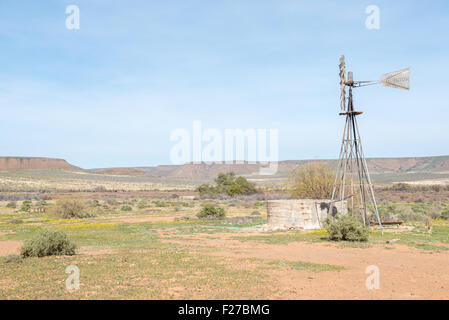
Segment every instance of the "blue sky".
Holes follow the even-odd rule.
[[[170,132],[177,128],[191,129],[193,120],[201,120],[203,128],[274,128],[279,130],[279,159],[313,159],[338,157],[344,118],[338,116],[339,108],[338,57],[345,53],[348,68],[359,81],[377,79],[382,73],[411,67],[411,91],[374,86],[355,90],[355,103],[364,113],[359,120],[366,156],[374,157],[449,155],[449,4],[445,1],[266,1],[262,0],[216,1],[107,1],[99,0],[63,1],[1,0],[0,5],[0,87],[1,129],[0,148],[2,156],[42,156],[63,158],[84,168],[170,164]],[[80,30],[67,30],[65,7],[71,4],[78,5],[80,10]],[[365,26],[367,5],[377,5],[380,10],[380,30],[368,30]]]

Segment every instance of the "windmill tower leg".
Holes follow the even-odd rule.
[[[352,103],[352,91],[350,88],[349,96],[348,111],[340,114],[346,116],[345,126],[343,136],[332,194],[331,203],[329,209],[332,215],[334,202],[348,200],[348,206],[353,214],[360,214],[364,224],[369,224],[367,203],[371,203],[375,215],[380,228],[382,229],[382,226],[367,165],[364,155],[356,116],[363,112],[354,111]]]
[[[368,192],[366,193],[370,196],[368,197],[371,202],[379,227],[383,234],[383,229],[380,217],[378,212],[377,203],[375,198],[374,191],[371,180],[365,156],[364,155],[361,139],[356,119],[355,117],[355,127],[357,135],[359,138],[359,152],[361,160],[361,165],[363,181],[365,181],[368,187]],[[366,214],[366,210],[365,208],[365,212]]]

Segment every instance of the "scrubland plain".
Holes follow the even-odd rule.
[[[3,192],[0,206],[0,299],[7,299],[405,299],[449,299],[449,274],[446,269],[449,256],[449,208],[446,188],[421,193],[433,195],[425,198],[418,194],[414,196],[408,187],[381,189],[380,211],[384,218],[399,218],[405,221],[405,227],[387,229],[383,235],[376,229],[371,230],[369,242],[360,243],[328,241],[326,230],[306,231],[291,230],[274,232],[260,232],[259,227],[266,223],[266,202],[261,196],[210,200],[199,199],[192,186],[168,185],[156,188],[140,181],[140,177],[122,178],[136,182],[137,188],[130,184],[111,191],[109,183],[121,184],[120,180],[104,181],[110,178],[91,176],[94,178],[78,180],[93,188],[79,191],[62,188],[58,178],[43,179],[48,185],[40,192],[34,189]],[[76,255],[33,258],[20,258],[19,251],[24,242],[43,230],[63,230],[77,246]],[[83,219],[62,219],[55,210],[59,200],[68,198],[80,200],[89,214]],[[206,203],[225,208],[226,216],[225,220],[200,220],[197,215]],[[80,271],[80,290],[66,290],[66,267],[76,265]],[[367,268],[372,265],[380,269],[380,288],[371,290],[366,288]],[[36,172],[32,181],[39,181]],[[63,181],[65,173],[58,173]],[[389,200],[391,193],[396,200]]]

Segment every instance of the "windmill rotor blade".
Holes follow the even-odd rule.
[[[345,83],[346,81],[345,76],[346,72],[345,67],[345,59],[344,55],[341,55],[340,57],[339,72],[340,79],[341,93],[340,97],[341,105],[341,109],[344,110],[345,110],[346,101],[345,100]]]
[[[409,82],[410,74],[410,70],[411,69],[408,68],[404,69],[382,75],[379,80],[379,83],[384,86],[389,87],[407,90],[411,89],[410,88]]]

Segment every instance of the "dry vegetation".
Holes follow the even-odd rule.
[[[408,221],[413,230],[392,230],[384,235],[371,231],[369,240],[365,244],[330,243],[326,231],[305,232],[291,231],[260,234],[258,227],[266,222],[266,202],[258,200],[185,200],[178,198],[118,198],[107,197],[100,199],[84,199],[82,207],[91,213],[90,217],[66,219],[56,213],[62,201],[46,200],[46,212],[20,212],[18,208],[7,207],[8,201],[0,202],[0,255],[4,256],[0,261],[0,298],[36,299],[147,298],[225,299],[290,298],[400,298],[414,293],[418,298],[449,298],[441,286],[449,285],[449,279],[439,269],[449,257],[449,221],[442,218],[432,219],[432,231],[418,219]],[[16,256],[25,241],[36,238],[44,230],[63,231],[78,248],[74,256],[53,256],[38,258],[21,258]],[[368,292],[364,286],[366,264],[381,264],[386,271],[384,278],[389,284],[380,292]],[[73,263],[81,269],[81,288],[77,292],[65,289],[65,268]],[[427,215],[435,203],[393,203],[386,209],[396,213],[403,207]],[[226,210],[226,217],[221,220],[203,220],[196,217],[207,205]],[[419,281],[411,284],[404,276],[404,267]],[[41,204],[39,200],[31,200],[31,209]],[[441,204],[440,211],[448,210],[448,204]],[[22,201],[17,201],[17,207],[21,207]],[[122,210],[126,206],[132,210]],[[395,261],[396,265],[387,261]]]
[[[109,191],[101,190],[85,192],[14,192],[1,194],[0,209],[0,299],[124,299],[183,299],[352,299],[448,298],[449,278],[447,263],[449,259],[449,210],[448,191],[444,188],[401,185],[378,188],[380,194],[379,209],[383,218],[406,220],[406,227],[386,230],[384,236],[374,229],[370,230],[368,240],[364,242],[331,242],[326,229],[311,232],[297,231],[259,232],[259,227],[266,223],[266,199],[274,196],[268,193],[225,199],[198,199],[198,194],[191,191]],[[368,291],[365,286],[365,267],[372,264],[380,266],[382,274],[382,290]],[[65,267],[76,264],[81,271],[81,290],[70,291],[65,288]],[[71,253],[72,244],[77,247],[75,255],[53,255],[39,258],[30,256],[53,252],[57,254]],[[304,175],[310,182],[327,175],[320,175],[322,168],[315,168],[317,175]],[[26,242],[31,254],[18,255]],[[54,250],[59,242],[66,245],[67,252]],[[390,202],[387,198],[402,194],[407,197]],[[66,239],[62,234],[39,236],[44,232],[64,232]],[[327,181],[320,189],[313,188],[312,192],[321,192],[329,186]],[[350,236],[358,232],[355,227],[348,229]],[[96,178],[85,183],[98,186]],[[326,197],[326,194],[310,194],[311,197]],[[289,196],[289,190],[285,190],[279,197]],[[209,214],[221,219],[205,219]],[[301,193],[308,190],[304,187],[300,187]]]
[[[89,192],[98,191],[127,191],[172,190],[193,190],[195,186],[189,185],[189,181],[179,181],[173,180],[168,183],[157,178],[129,176],[98,174],[81,171],[47,170],[24,170],[20,171],[0,171],[0,192],[7,192],[80,192],[85,191]]]
[[[293,171],[290,177],[291,185],[290,193],[293,198],[304,199],[330,199],[332,195],[332,189],[335,177],[335,173],[325,165],[320,163],[311,163],[301,167],[299,167]]]

